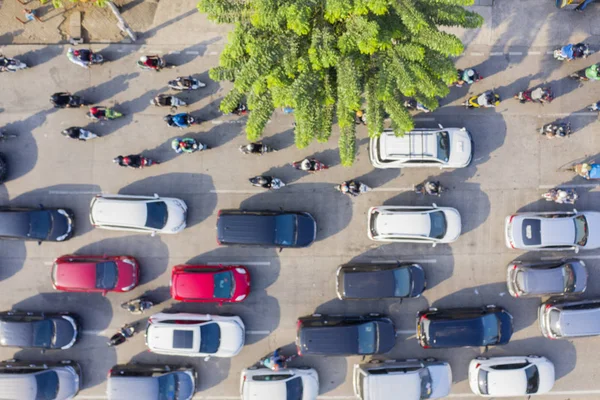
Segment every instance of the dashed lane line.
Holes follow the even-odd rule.
[[[407,330],[402,330],[398,329],[394,332],[396,332],[396,335],[412,335],[416,333],[416,331],[415,329]]]

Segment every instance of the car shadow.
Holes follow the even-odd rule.
[[[134,257],[138,260],[140,267],[140,279],[139,286],[149,283],[161,276],[167,270],[169,255],[169,251],[167,246],[160,238],[152,237],[149,235],[135,235],[106,239],[86,245],[75,251],[74,254],[83,255],[106,255],[110,256],[119,255],[129,255]]]
[[[309,367],[313,368],[317,371],[319,378],[319,394],[323,395],[341,386],[348,378],[348,360],[344,357],[320,356],[308,355],[297,358],[288,365],[291,367]]]
[[[188,228],[200,223],[213,214],[217,201],[217,195],[214,191],[214,184],[211,176],[203,174],[178,172],[150,177],[136,181],[120,189],[118,194],[137,195],[144,195],[148,196],[156,193],[163,197],[174,197],[184,200],[188,206],[187,223]],[[168,187],[168,191],[164,190]]]

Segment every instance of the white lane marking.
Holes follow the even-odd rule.
[[[180,51],[172,51],[168,54],[179,54],[182,52]]]
[[[418,259],[404,258],[401,260],[371,260],[370,263],[375,264],[395,264],[399,262],[399,261],[403,263],[437,263],[437,259]]]
[[[87,195],[91,194],[96,195],[96,194],[100,194],[103,192],[97,191],[83,191],[71,190],[73,191],[67,190],[50,190],[49,189],[48,194],[53,195],[70,195],[74,194],[81,195]]]
[[[267,330],[247,330],[245,333],[248,335],[266,335],[271,333],[271,331]]]
[[[547,51],[546,53],[547,55],[551,55],[555,53],[552,51]]]
[[[44,261],[43,264],[45,265],[49,265],[47,266],[53,265],[53,262],[51,261]]]
[[[402,330],[398,329],[395,331],[397,335],[409,335],[416,334],[416,330],[415,329],[407,330]]]
[[[271,265],[271,261],[257,262],[256,262],[234,261],[223,261],[219,262],[210,262],[205,264],[209,266],[228,265],[240,265],[247,266],[245,265],[256,266],[265,266]]]
[[[222,123],[231,124],[243,124],[246,122],[243,120],[229,120],[225,121],[221,120],[211,120],[212,124],[217,125],[224,124]],[[270,123],[270,122],[271,121],[267,122]]]
[[[507,54],[512,55],[523,55],[523,52],[510,52]]]
[[[490,56],[502,56],[505,54],[502,52],[492,52],[491,51]]]
[[[585,112],[565,113],[556,113],[538,114],[537,116],[538,118],[551,117],[558,117],[579,116],[597,116],[598,114],[597,112],[589,111]]]
[[[542,189],[563,188],[592,188],[597,186],[600,184],[590,183],[588,184],[568,184],[548,185],[541,185],[537,188]]]
[[[410,187],[406,187],[392,188],[375,188],[371,189],[371,191],[380,192],[387,192],[406,191],[412,191],[414,190],[414,186]]]
[[[193,54],[198,55],[199,53],[199,51],[187,51],[184,53],[189,54]]]
[[[435,121],[435,118],[433,117],[414,117],[416,118],[412,118],[416,121]]]
[[[479,52],[471,52],[471,54],[470,52],[471,56],[483,56],[486,54]]]
[[[542,53],[538,51],[530,51],[529,50],[528,55],[539,55]]]
[[[215,51],[211,51],[213,52],[209,52],[209,55],[218,55],[219,53]]]
[[[230,193],[249,194],[255,194],[263,192],[263,191],[255,190],[251,191],[249,190],[210,190],[211,193]]]
[[[84,335],[100,335],[105,332],[107,331],[105,330],[83,330],[79,332]],[[119,328],[115,328],[115,331],[119,330],[117,329]]]

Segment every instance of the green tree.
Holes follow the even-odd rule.
[[[455,80],[457,72],[450,57],[462,54],[463,45],[457,36],[438,30],[440,26],[475,28],[483,24],[481,16],[464,8],[475,0],[200,0],[197,8],[215,22],[233,24],[234,28],[230,33],[218,67],[211,69],[210,78],[217,81],[234,81],[233,87],[220,104],[222,112],[231,112],[245,96],[250,111],[246,129],[248,140],[255,140],[260,137],[275,108],[289,106],[293,108],[296,120],[295,143],[301,149],[316,139],[322,142],[329,140],[334,120],[340,128],[339,148],[342,165],[353,165],[356,149],[356,133],[354,120],[356,111],[366,108],[370,137],[382,133],[385,113],[389,114],[394,131],[400,135],[414,127],[412,117],[403,105],[403,97],[412,97],[434,110],[438,105],[437,98],[446,96],[449,91],[448,84]]]
[[[90,2],[101,7],[105,5],[108,0],[70,0],[70,2],[75,3],[85,3]],[[59,8],[64,6],[63,0],[40,0],[40,4],[45,4],[49,2],[53,3],[52,4],[55,8]]]

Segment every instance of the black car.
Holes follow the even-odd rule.
[[[314,315],[299,318],[297,322],[297,331],[296,344],[299,355],[315,354],[320,355],[357,355],[378,354],[390,351],[395,346],[395,328],[391,319],[375,314],[363,316],[349,316],[312,314]]]
[[[40,208],[32,208],[0,207],[0,239],[36,240],[40,243],[43,241],[64,241],[72,237],[73,233],[74,215],[72,211],[64,208],[58,209],[51,208],[47,209],[40,206]]]
[[[306,247],[313,243],[316,237],[317,226],[315,220],[309,213],[301,212],[248,211],[240,210],[221,210],[218,215],[217,224],[217,240],[220,245],[253,245],[267,247]]]
[[[78,336],[78,330],[76,320],[73,314],[63,313],[24,312],[20,311],[9,311],[0,313],[0,345],[8,347],[34,348],[51,349],[67,349],[73,346]]]
[[[341,300],[356,299],[409,298],[420,297],[426,286],[426,282],[424,270],[420,265],[411,263],[407,264],[398,263],[397,265],[344,265],[339,267],[337,271],[337,295]]]
[[[190,400],[194,394],[197,375],[194,369],[190,366],[183,367],[163,365],[123,364],[113,366],[110,370],[108,375],[107,394],[109,400],[116,399],[127,399],[160,400],[164,399],[181,400]]]
[[[2,153],[0,153],[0,184],[5,182],[7,180],[8,172],[8,164],[6,160],[6,156]],[[0,136],[4,135],[2,134],[4,133],[0,132]]]
[[[462,308],[438,310],[436,307],[417,313],[417,339],[423,348],[439,348],[502,345],[508,343],[513,333],[513,317],[502,308],[492,305],[478,308]]]

